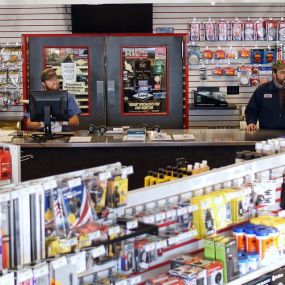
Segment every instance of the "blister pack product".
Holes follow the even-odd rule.
[[[93,216],[87,192],[81,179],[79,178],[73,178],[75,179],[68,180],[60,184],[60,193],[62,201],[64,212],[68,223],[70,228],[72,229],[80,227],[87,223],[89,221],[91,221]]]
[[[200,46],[193,45],[189,45],[187,46],[188,56],[188,64],[190,67],[193,66],[198,65],[200,61]]]
[[[252,70],[250,66],[242,66],[238,68],[239,85],[242,86],[250,86],[250,79],[252,75]]]
[[[9,67],[8,69],[8,73],[7,82],[10,87],[14,87],[19,88],[20,86],[20,68],[16,67]]]
[[[253,20],[252,21],[249,17],[248,19],[244,21],[244,41],[254,41],[255,37],[255,26]]]
[[[258,41],[265,41],[266,39],[266,21],[263,19],[262,18],[258,19],[255,23],[255,39]]]
[[[278,40],[280,41],[284,41],[285,39],[285,21],[282,17],[281,19],[278,23]]]
[[[106,204],[107,181],[107,179],[103,180],[99,180],[99,176],[96,175],[94,176],[83,180],[90,199],[92,209],[94,210],[94,214],[96,215],[102,211],[105,208]]]
[[[242,41],[243,39],[243,23],[237,18],[231,23],[232,39],[234,41]]]
[[[48,264],[44,263],[36,265],[33,269],[33,285],[46,285],[50,284],[50,275],[49,268]]]
[[[120,207],[126,205],[128,196],[128,178],[123,178],[120,176],[116,176],[112,179],[109,179],[108,182],[107,186],[106,203],[109,207],[114,208]]]
[[[189,24],[189,38],[190,42],[193,42],[200,41],[201,37],[201,23],[194,18]]]
[[[267,36],[267,40],[270,41],[276,41],[277,39],[277,21],[272,19],[271,17],[266,23]]]
[[[7,68],[3,67],[1,67],[0,70],[0,86],[5,86],[7,83]]]
[[[208,20],[203,23],[204,27],[205,39],[205,41],[215,41],[216,39],[216,31],[215,22],[213,21],[209,18]]]
[[[222,19],[216,22],[217,39],[219,41],[227,41],[229,38],[229,24],[226,20]]]

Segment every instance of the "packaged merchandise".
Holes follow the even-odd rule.
[[[266,39],[266,21],[263,19],[261,18],[255,22],[255,33],[256,31],[255,39],[258,41],[265,41]]]
[[[218,47],[218,48],[214,53],[214,58],[218,60],[225,59],[226,59],[226,52]]]
[[[226,237],[224,239],[216,241],[215,244],[216,259],[222,262],[223,264],[223,270],[224,280],[225,282],[229,282],[235,279],[239,276],[238,259],[238,253],[237,249],[236,240],[235,239]]]
[[[205,41],[215,41],[216,39],[216,29],[215,22],[213,21],[209,18],[208,20],[203,23],[204,27],[205,39]]]
[[[188,45],[187,47],[188,59],[188,63],[190,67],[193,66],[198,65],[200,61],[200,46],[194,45]]]
[[[20,82],[20,68],[16,67],[10,67],[8,68],[7,79],[7,83],[10,87],[14,87],[19,88]]]
[[[242,41],[243,39],[243,23],[237,18],[235,18],[235,20],[231,22],[232,39],[234,41]]]
[[[206,48],[202,53],[202,58],[206,60],[209,60],[213,58],[214,56],[214,55],[213,51],[212,51],[206,47]]]
[[[194,18],[189,24],[189,38],[190,42],[193,42],[200,41],[201,37],[201,23]]]
[[[115,208],[120,207],[126,205],[128,196],[128,178],[122,178],[122,176],[116,176],[108,180],[107,186],[106,201],[106,205],[111,208]]]
[[[267,40],[270,41],[276,41],[277,39],[277,21],[272,19],[271,17],[266,23],[267,36]]]
[[[250,66],[240,66],[242,67],[238,67],[238,71],[239,85],[242,86],[250,86],[250,79],[252,75],[252,70]]]
[[[230,60],[234,60],[238,59],[238,52],[236,48],[230,47],[226,50],[226,58]]]
[[[32,269],[24,269],[17,272],[17,279],[16,284],[19,285],[33,285],[33,274]]]
[[[0,70],[0,86],[5,86],[7,83],[7,68],[1,67]]]
[[[263,64],[264,62],[264,50],[262,49],[251,49],[251,55],[250,60],[251,64]]]
[[[247,48],[244,47],[240,49],[239,52],[239,56],[241,59],[245,59],[250,58],[251,50]]]
[[[7,273],[2,275],[1,277],[0,275],[0,285],[15,285],[15,281],[14,272],[10,272],[12,273]]]
[[[227,21],[223,19],[222,19],[218,21],[217,20],[216,24],[217,40],[220,41],[227,41],[229,38],[229,25]]]
[[[50,284],[49,273],[49,268],[48,264],[44,263],[43,264],[39,264],[34,267],[33,270],[33,285],[37,285]]]
[[[274,49],[266,49],[265,51],[264,49],[264,54],[263,54],[264,56],[263,63],[267,64],[276,61],[277,55],[276,50]]]
[[[248,19],[244,21],[244,41],[254,41],[255,39],[254,34],[255,36],[255,28],[254,21],[249,18]]]
[[[285,39],[285,22],[284,18],[280,18],[282,19],[278,22],[278,40],[280,41],[284,41]]]

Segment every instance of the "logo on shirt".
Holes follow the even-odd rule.
[[[272,94],[264,94],[264,98],[272,98]]]

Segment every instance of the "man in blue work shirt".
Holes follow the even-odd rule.
[[[68,122],[52,122],[52,131],[55,132],[66,131],[70,129],[70,127],[74,127],[79,125],[79,116],[81,112],[81,111],[73,95],[72,94],[68,94],[68,118],[69,116]],[[56,73],[54,69],[50,68],[47,68],[42,71],[41,75],[41,79],[42,85],[44,90],[59,90],[59,81]],[[27,120],[27,127],[32,130],[38,130],[43,128],[44,127],[43,123],[39,122],[31,122],[29,117]]]
[[[272,81],[263,84],[256,89],[250,99],[245,111],[246,120],[247,124],[247,130],[252,131],[256,130],[256,124],[258,119],[259,121],[260,128],[265,129],[285,129],[285,110],[284,106],[285,100],[285,60],[276,60],[272,65]]]

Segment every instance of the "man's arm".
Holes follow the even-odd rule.
[[[69,126],[74,127],[79,125],[79,119],[78,115],[72,115],[74,116],[70,117],[68,122],[69,124]]]
[[[247,131],[252,131],[256,130],[257,126],[256,128],[257,121],[259,117],[260,105],[259,98],[258,94],[257,89],[253,94],[249,101],[247,106],[245,112],[247,127]]]
[[[31,122],[29,117],[28,119],[27,117],[27,128],[31,130],[39,130],[43,128],[43,126],[44,128],[43,123],[39,122]]]

